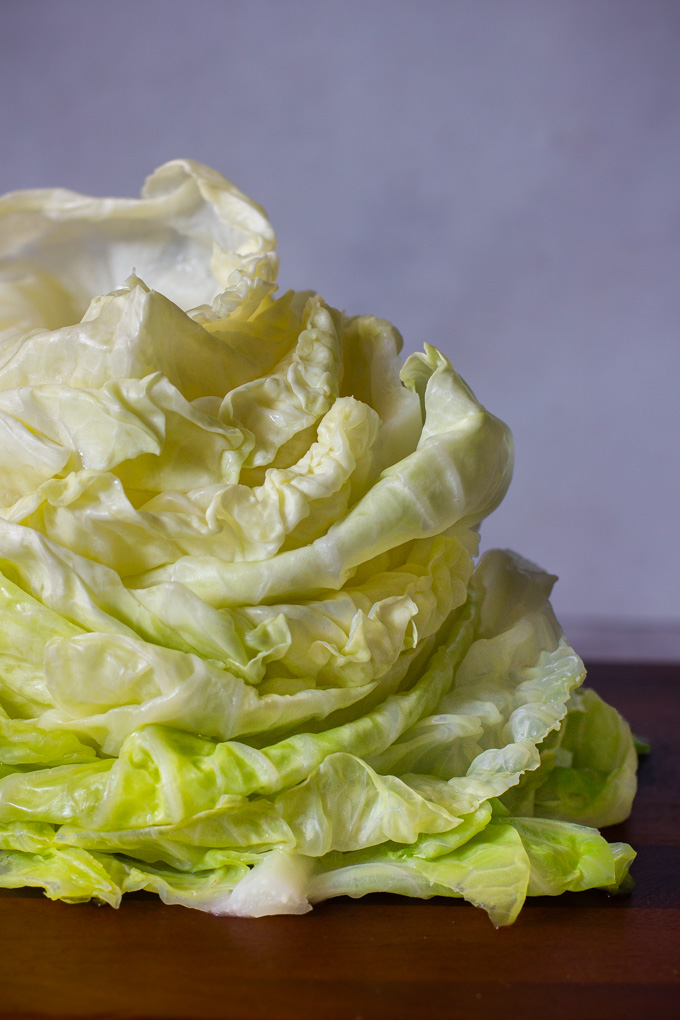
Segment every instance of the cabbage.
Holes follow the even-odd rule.
[[[216,172],[191,161],[174,161],[149,177],[140,200],[91,199],[63,190],[18,192],[0,200],[0,887],[39,886],[49,897],[74,902],[95,898],[117,906],[127,890],[152,889],[166,902],[242,916],[304,911],[327,897],[375,892],[462,897],[484,908],[496,925],[512,923],[527,896],[626,887],[632,849],[604,839],[596,829],[627,817],[635,790],[636,755],[628,725],[592,691],[582,690],[584,665],[565,640],[548,601],[554,578],[511,552],[489,551],[476,563],[480,523],[499,504],[510,480],[513,447],[507,427],[483,408],[443,355],[431,345],[400,363],[401,337],[390,324],[370,316],[348,317],[307,292],[275,296],[274,234],[262,210]]]

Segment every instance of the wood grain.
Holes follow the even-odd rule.
[[[439,899],[423,902],[385,895],[320,904],[310,915],[253,920],[216,917],[165,905],[145,893],[126,898],[119,912],[92,904],[73,906],[50,902],[33,889],[0,893],[0,1017],[189,1020],[434,1020],[523,1017],[633,1020],[677,1018],[680,1010],[680,669],[673,665],[595,663],[588,681],[627,716],[636,731],[652,740],[653,752],[640,769],[640,788],[632,819],[606,832],[609,838],[629,839],[639,852],[633,870],[637,888],[630,897],[614,898],[595,892],[529,900],[514,927],[496,931],[483,913],[462,902]]]

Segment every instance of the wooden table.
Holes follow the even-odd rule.
[[[632,897],[610,898],[597,892],[529,900],[514,927],[495,931],[483,913],[462,902],[439,899],[423,902],[385,895],[327,902],[304,917],[278,917],[253,920],[214,917],[178,907],[167,907],[146,894],[126,898],[118,913],[107,907],[53,903],[32,890],[0,894],[0,1017],[137,1018],[256,1020],[439,1020],[451,1018],[654,1020],[680,1017],[680,668],[673,665],[592,663],[589,682],[627,716],[636,731],[653,741],[653,754],[641,766],[639,795],[630,821],[607,832],[610,839],[626,839],[639,850],[633,870],[637,885]]]

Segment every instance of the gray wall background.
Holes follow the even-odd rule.
[[[145,175],[168,158],[189,155],[219,169],[265,206],[279,235],[282,287],[316,288],[336,307],[384,316],[399,325],[409,351],[429,340],[442,348],[488,407],[511,424],[516,440],[516,473],[509,495],[484,528],[484,544],[512,546],[561,576],[554,605],[569,620],[617,617],[671,622],[680,612],[678,407],[680,292],[680,2],[673,0],[407,0],[236,2],[163,0],[2,0],[0,7],[0,191],[58,184],[94,194],[137,194]]]

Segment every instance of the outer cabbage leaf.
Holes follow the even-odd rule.
[[[517,788],[507,794],[503,801],[513,813],[577,822],[582,825],[602,827],[619,823],[629,816],[636,789],[637,755],[630,727],[615,709],[607,704],[592,690],[584,689],[573,694],[568,705],[568,712],[564,725],[541,749],[541,766],[535,776],[524,778]]]
[[[578,892],[586,889],[599,888],[614,893],[629,887],[628,868],[636,855],[627,844],[619,843],[610,844],[593,828],[550,819],[508,818],[507,821],[519,834],[530,861],[529,895],[558,895],[566,891]]]
[[[626,844],[608,844],[595,830],[556,821],[508,818],[494,821],[477,834],[466,839],[450,852],[431,857],[410,847],[397,851],[380,847],[357,854],[332,854],[322,859],[309,884],[307,894],[312,902],[339,895],[362,896],[370,892],[385,891],[426,898],[434,895],[462,897],[486,910],[496,926],[511,924],[516,918],[527,895],[558,895],[562,892],[601,888],[608,892],[616,892],[626,885],[627,870],[635,855]],[[455,847],[457,830],[453,830],[451,843]]]

